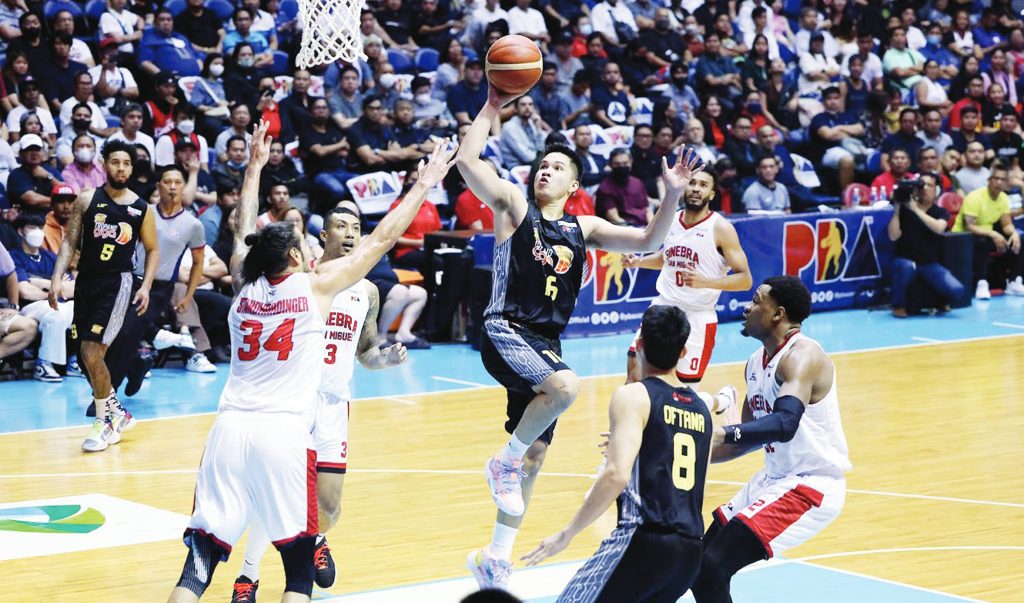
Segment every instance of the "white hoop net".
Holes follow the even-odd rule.
[[[354,63],[360,58],[364,58],[362,36],[359,31],[359,16],[365,0],[299,0],[299,14],[303,27],[303,32],[300,49],[296,61],[299,68],[308,69],[340,59],[348,63]]]

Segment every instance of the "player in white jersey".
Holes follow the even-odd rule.
[[[775,556],[808,540],[834,520],[842,509],[846,491],[845,473],[852,469],[840,417],[835,366],[818,343],[800,333],[801,325],[811,312],[811,295],[799,278],[788,276],[769,277],[758,288],[744,315],[743,334],[759,340],[763,345],[748,360],[745,372],[748,388],[743,411],[744,423],[716,427],[712,462],[724,462],[763,447],[765,451],[765,466],[725,505],[713,511],[714,520],[705,535],[701,571],[692,591],[698,603],[728,602],[731,577],[746,565]],[[735,397],[735,389],[724,395]]]
[[[324,347],[321,354],[322,365],[314,415],[312,436],[316,459],[319,530],[315,546],[316,585],[327,589],[335,582],[335,566],[324,534],[337,523],[348,456],[349,409],[355,359],[367,369],[381,369],[400,365],[407,360],[407,351],[401,343],[380,349],[377,340],[377,320],[380,302],[377,287],[364,279],[334,297],[324,332]],[[349,254],[361,241],[361,225],[357,207],[349,201],[327,212],[320,237],[324,244],[324,255],[313,264],[321,264]],[[258,523],[250,524],[249,536],[242,568],[234,586],[233,601],[239,603],[254,600],[258,588],[260,560],[271,541],[265,529]]]
[[[446,176],[455,152],[439,144],[426,166],[419,167],[420,179],[403,200],[359,246],[355,253],[319,265],[311,272],[311,257],[305,241],[291,224],[276,223],[254,233],[260,172],[269,158],[268,122],[263,121],[255,132],[236,217],[231,267],[236,295],[229,317],[233,353],[229,377],[220,401],[219,413],[209,435],[198,471],[193,510],[184,538],[189,550],[179,581],[168,599],[172,603],[197,602],[210,583],[217,563],[225,559],[250,521],[260,522],[281,554],[287,580],[282,601],[292,603],[309,601],[315,574],[313,560],[318,518],[315,508],[316,471],[309,424],[321,376],[324,324],[335,296],[359,282],[398,239],[416,215],[428,190]]]
[[[684,355],[680,357],[676,370],[678,379],[696,388],[709,363],[716,339],[718,319],[715,307],[722,291],[745,291],[751,289],[752,279],[747,258],[740,244],[735,228],[719,214],[711,210],[709,205],[716,192],[716,176],[706,171],[697,174],[690,181],[684,197],[684,205],[673,222],[660,252],[641,259],[627,255],[626,266],[660,270],[657,285],[658,296],[652,301],[652,305],[671,305],[684,310],[691,325],[691,332]],[[627,356],[627,382],[633,382],[643,379],[635,359],[635,338]],[[715,411],[720,414],[732,408],[716,407]]]

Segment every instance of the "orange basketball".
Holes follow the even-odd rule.
[[[521,35],[506,35],[495,42],[487,52],[485,64],[488,81],[497,89],[510,94],[523,94],[530,90],[539,80],[542,74],[543,58],[539,48],[535,42]]]

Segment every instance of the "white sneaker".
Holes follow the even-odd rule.
[[[507,590],[511,567],[511,563],[491,556],[486,547],[481,549],[470,552],[467,557],[466,567],[470,570],[481,589],[496,589]]]
[[[72,356],[69,360],[66,366],[66,376],[73,377],[84,378],[84,374],[82,372],[78,362],[77,357]]]
[[[51,363],[46,361],[41,361],[35,366],[34,379],[42,382],[55,383],[59,383],[63,381],[63,377],[60,376],[53,367]]]
[[[1019,296],[1024,296],[1024,284],[1021,277],[1017,277],[1015,280],[1008,282],[1008,283],[1004,291],[1006,295]]]
[[[119,434],[116,434],[110,422],[102,419],[95,419],[93,423],[89,434],[83,442],[81,447],[84,452],[97,452],[105,450],[112,443],[116,443],[120,438]]]
[[[202,373],[216,373],[216,366],[211,363],[203,353],[195,353],[190,357],[185,366],[187,371]]]
[[[987,280],[982,279],[978,281],[975,294],[975,299],[982,300],[991,300],[991,294]]]
[[[731,425],[739,423],[741,419],[740,406],[739,408],[737,390],[732,385],[726,385],[717,392],[717,398],[718,408],[714,411],[716,415],[720,417],[723,425]]]
[[[154,338],[153,343],[155,349],[161,351],[170,348],[180,348],[190,350],[195,350],[195,345],[191,336],[178,334],[162,329],[161,329]]]
[[[497,457],[493,457],[485,463],[484,472],[493,499],[500,510],[508,515],[521,516],[525,511],[525,506],[522,496],[521,481],[525,474],[522,469],[523,461],[515,461],[511,464],[507,464]]]
[[[108,417],[111,424],[117,437],[116,441],[112,441],[109,443],[117,443],[120,439],[121,434],[131,429],[136,424],[136,420],[130,412],[122,406],[116,397],[112,397],[107,403],[107,407]]]

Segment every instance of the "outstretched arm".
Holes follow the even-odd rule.
[[[250,147],[250,160],[247,166],[241,190],[239,203],[234,213],[235,223],[232,253],[230,260],[230,267],[234,292],[237,294],[243,284],[241,276],[241,266],[248,252],[248,247],[245,243],[246,235],[256,232],[256,223],[259,201],[259,191],[261,171],[269,159],[269,150],[272,139],[267,134],[270,124],[262,119],[253,135]]]
[[[473,121],[463,140],[456,158],[458,168],[470,190],[496,214],[511,211],[515,208],[524,213],[526,201],[520,190],[512,183],[502,179],[494,171],[481,157],[489,133],[494,122],[500,120],[500,109],[517,97],[501,93],[490,85],[488,101]]]
[[[613,225],[604,219],[592,216],[582,216],[578,218],[589,246],[619,252],[652,252],[658,249],[665,239],[678,206],[680,199],[693,175],[705,169],[695,149],[688,147],[681,147],[674,167],[669,168],[665,157],[662,162],[663,171],[662,180],[665,186],[666,195],[653,219],[644,230],[622,226]]]
[[[580,509],[566,528],[543,541],[534,551],[523,557],[527,565],[534,565],[562,551],[576,535],[599,518],[613,501],[619,496],[629,481],[632,469],[640,449],[647,416],[650,412],[650,399],[644,386],[638,382],[618,387],[612,398],[609,409],[610,430],[606,464]]]
[[[405,232],[416,215],[429,190],[441,182],[454,162],[455,146],[453,141],[451,150],[447,144],[438,144],[426,164],[421,160],[418,168],[419,178],[399,204],[389,212],[369,236],[365,237],[347,256],[318,264],[313,282],[314,292],[332,296],[361,280],[394,245],[401,235]]]

